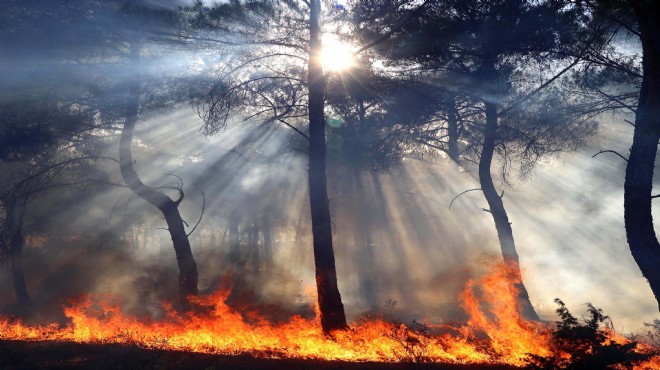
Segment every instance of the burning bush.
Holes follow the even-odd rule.
[[[641,362],[648,361],[649,368],[654,365],[649,361],[658,354],[657,349],[641,345],[636,342],[622,337],[615,332],[610,318],[604,314],[601,309],[594,307],[591,303],[587,303],[586,318],[581,322],[571,313],[561,299],[556,298],[555,302],[559,307],[555,310],[561,320],[556,322],[556,327],[552,332],[552,355],[546,357],[530,356],[530,368],[537,369],[596,369],[645,367]]]

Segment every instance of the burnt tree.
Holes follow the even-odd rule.
[[[534,2],[521,0],[513,1],[427,0],[404,7],[400,1],[389,0],[378,3],[359,1],[360,19],[377,18],[379,22],[367,23],[362,32],[368,38],[378,40],[375,50],[399,66],[410,79],[434,84],[445,95],[432,106],[442,119],[411,129],[415,142],[447,153],[452,160],[461,163],[476,162],[482,191],[495,225],[504,262],[513,264],[511,280],[517,286],[518,300],[524,316],[530,319],[538,319],[521,278],[518,255],[510,222],[502,198],[494,183],[492,169],[496,154],[503,159],[502,183],[506,184],[506,166],[514,160],[518,162],[523,176],[544,154],[575,149],[590,132],[589,125],[582,125],[586,118],[573,113],[569,118],[571,101],[555,97],[547,87],[576,65],[575,55],[595,38],[585,36],[589,31],[582,18],[583,6],[572,1]],[[517,78],[532,70],[539,59],[560,65],[563,69],[542,71],[536,76],[542,83],[537,85],[528,78]],[[555,113],[538,108],[551,106]],[[553,106],[546,101],[556,101]]]
[[[325,98],[325,78],[320,59],[322,49],[321,36],[321,5],[320,0],[311,0],[309,24],[310,30],[310,55],[308,65],[308,75],[309,103],[308,111],[309,121],[309,161],[308,176],[313,239],[316,281],[318,293],[318,302],[321,315],[321,323],[324,331],[341,330],[347,328],[343,304],[338,288],[332,237],[332,228],[327,186],[326,169],[326,126],[324,110]]]
[[[489,82],[491,87],[496,87],[491,93],[492,98],[484,101],[486,119],[483,136],[483,141],[480,159],[478,165],[478,177],[482,192],[488,204],[490,213],[494,221],[503,258],[506,263],[511,265],[510,272],[513,276],[509,277],[517,291],[517,299],[523,315],[527,318],[535,320],[540,320],[532,305],[526,288],[523,282],[519,266],[519,258],[515,244],[512,227],[502,199],[502,195],[498,194],[494,184],[491,169],[498,138],[498,105],[497,101],[499,82],[498,74],[495,67],[495,58],[488,55],[487,53],[482,66],[484,75]]]
[[[259,1],[237,1],[223,4],[216,4],[215,8],[198,8],[210,22],[204,23],[203,28],[217,32],[220,48],[231,56],[218,61],[220,73],[219,80],[198,102],[207,134],[215,134],[225,127],[230,118],[243,117],[244,121],[262,123],[261,127],[280,124],[293,130],[308,148],[308,180],[316,280],[322,328],[326,332],[347,328],[344,310],[338,288],[333,243],[326,171],[326,125],[324,112],[326,80],[319,56],[321,52],[321,1],[291,1],[281,2]]]
[[[122,176],[127,186],[137,195],[156,207],[162,214],[165,219],[175,252],[179,271],[178,287],[180,301],[184,310],[189,309],[190,305],[188,300],[189,296],[198,294],[198,276],[197,267],[191,249],[190,243],[178,208],[184,197],[184,193],[181,187],[176,188],[180,196],[175,201],[162,192],[143,183],[135,170],[131,147],[132,141],[139,116],[140,82],[136,79],[129,85],[129,94],[126,106],[125,119],[121,134],[119,146],[120,167]],[[132,44],[132,64],[136,71],[139,67],[139,56],[140,48]]]
[[[642,84],[637,107],[633,139],[625,175],[624,190],[624,216],[627,240],[632,254],[643,275],[648,281],[660,308],[660,246],[654,229],[652,216],[653,184],[653,177],[658,144],[660,140],[660,27],[657,20],[660,16],[660,3],[653,1],[627,1],[633,10],[635,18],[638,24],[643,54],[642,66],[643,70]]]

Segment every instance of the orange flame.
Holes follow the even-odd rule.
[[[166,306],[164,317],[158,320],[140,319],[123,314],[117,304],[111,304],[112,300],[87,297],[65,309],[65,314],[72,322],[63,328],[57,325],[35,326],[0,319],[0,340],[30,340],[69,341],[89,343],[122,343],[152,349],[180,350],[218,354],[250,354],[256,357],[321,359],[332,360],[393,362],[494,363],[524,366],[529,355],[548,356],[552,351],[549,330],[540,324],[528,322],[522,319],[515,303],[515,288],[509,278],[510,266],[501,265],[479,280],[469,282],[463,293],[464,307],[471,318],[465,325],[451,328],[451,334],[437,332],[438,325],[429,324],[410,327],[377,319],[363,319],[353,323],[350,330],[336,333],[329,337],[323,333],[317,320],[294,316],[286,323],[274,324],[254,313],[237,312],[225,303],[230,290],[223,290],[210,296],[194,298],[196,304],[207,308],[204,313],[179,313]],[[658,360],[654,359],[641,366],[658,369]],[[481,302],[477,297],[476,287],[480,289]],[[488,307],[487,313],[482,307]]]
[[[492,348],[497,354],[506,358],[506,362],[513,365],[524,365],[530,354],[545,357],[551,354],[551,337],[549,331],[538,323],[525,321],[521,316],[516,297],[518,292],[514,285],[521,281],[511,281],[511,276],[519,276],[515,273],[517,266],[512,263],[497,265],[490,273],[481,279],[480,286],[483,293],[483,299],[489,306],[492,319],[487,316],[480,308],[480,303],[475,294],[475,282],[469,280],[463,294],[464,309],[468,312],[470,318],[467,325],[461,329],[464,336],[469,337],[473,332],[481,331],[490,338]]]

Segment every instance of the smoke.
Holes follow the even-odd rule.
[[[547,318],[556,307],[551,302],[552,297],[561,297],[575,313],[583,311],[585,303],[590,302],[611,316],[617,329],[634,331],[640,327],[642,322],[651,322],[658,315],[657,306],[647,282],[642,276],[628,249],[623,221],[623,184],[626,162],[610,152],[591,157],[602,150],[614,150],[623,155],[627,154],[632,139],[632,128],[623,121],[623,117],[604,117],[600,130],[590,145],[576,153],[548,161],[538,166],[533,180],[520,186],[510,197],[508,204],[528,287],[534,303],[541,307],[543,316]]]
[[[207,294],[222,285],[223,279],[232,279],[238,293],[232,299],[247,297],[257,303],[277,305],[292,312],[302,312],[316,299],[307,287],[314,286],[313,253],[307,189],[306,149],[289,129],[272,124],[266,126],[244,122],[237,116],[227,130],[209,138],[199,133],[203,123],[188,105],[177,105],[155,113],[143,112],[133,146],[136,170],[147,185],[167,187],[182,182],[186,197],[181,206],[200,274],[200,290]],[[407,158],[384,173],[333,161],[328,176],[339,286],[349,318],[355,319],[366,313],[389,314],[407,322],[413,319],[449,320],[463,317],[459,295],[467,280],[481,273],[484,265],[501,258],[495,227],[480,191],[465,193],[448,208],[453,198],[468,189],[480,188],[473,167],[462,168],[445,159],[427,160]],[[543,319],[555,320],[553,298],[560,297],[573,312],[580,312],[587,301],[611,315],[617,328],[632,332],[658,315],[655,299],[628,251],[623,224],[622,192],[625,164],[620,158],[606,154],[591,158],[599,150],[612,149],[626,154],[632,134],[625,124],[614,122],[605,124],[590,145],[571,155],[549,159],[539,164],[532,178],[505,190],[504,202],[511,219],[526,284],[532,299]],[[24,263],[29,292],[44,319],[58,318],[59,307],[76,296],[93,293],[121,298],[126,312],[154,317],[162,316],[161,301],[176,301],[177,269],[173,248],[163,220],[157,210],[122,186],[121,177],[116,163],[100,161],[91,166],[76,168],[57,180],[61,184],[32,201],[26,210]],[[59,80],[72,77],[57,71],[75,72],[75,77],[104,76],[120,85],[135,78],[137,71],[128,70],[120,62],[91,67],[91,62],[57,67],[36,63],[44,58],[76,51],[47,47],[43,39],[11,63],[3,77],[7,87],[15,88],[34,78],[55,86]],[[153,77],[184,74],[195,58],[192,52],[170,51],[149,44],[151,56],[141,70]],[[17,315],[8,269],[3,269],[0,278],[0,311]],[[117,157],[117,132],[110,128],[98,135],[105,155]],[[229,260],[231,239],[230,218],[238,218],[239,262],[232,265]],[[266,265],[266,238],[272,249],[273,266]],[[65,185],[84,180],[84,185]],[[147,92],[157,95],[157,87]]]
[[[191,231],[202,211],[202,191],[205,198],[204,215],[190,238],[200,271],[200,290],[207,292],[216,289],[228,272],[260,302],[272,302],[295,311],[315,300],[304,288],[313,285],[314,270],[306,187],[306,163],[304,155],[292,149],[291,134],[285,129],[238,124],[210,139],[199,134],[200,120],[186,107],[166,113],[143,117],[135,146],[136,168],[146,183],[155,186],[183,180],[186,197],[181,209]],[[446,320],[462,317],[458,296],[468,278],[476,276],[487,262],[499,259],[499,247],[490,215],[482,210],[487,206],[479,191],[464,194],[449,208],[450,200],[466,189],[478,188],[475,174],[444,159],[429,161],[407,159],[387,172],[360,171],[350,167],[333,166],[328,174],[340,290],[350,319],[368,312],[392,314],[403,320],[421,319]],[[625,162],[614,156],[591,156],[601,149],[624,150],[630,133],[618,123],[605,124],[596,139],[579,153],[541,162],[532,179],[505,191],[504,202],[509,212],[528,290],[543,319],[554,320],[552,299],[559,296],[577,313],[587,301],[603,309],[620,329],[634,330],[657,315],[654,298],[628,252],[622,220],[622,185]],[[158,317],[161,301],[175,301],[177,270],[173,251],[162,219],[155,209],[123,188],[106,186],[81,193],[65,187],[48,193],[28,207],[26,229],[28,237],[25,253],[26,275],[34,302],[52,309],[71,297],[91,293],[122,297],[126,311]],[[241,267],[229,264],[228,220],[233,211],[239,211]],[[12,312],[11,281],[5,273],[0,283],[4,312]],[[264,227],[269,227],[273,253],[273,268],[267,268],[264,259]],[[121,183],[115,163],[104,166],[109,180]],[[259,272],[253,270],[254,245],[260,249]]]

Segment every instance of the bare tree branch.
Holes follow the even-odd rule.
[[[204,214],[205,208],[205,193],[201,190],[200,189],[201,196],[202,194],[203,201],[202,205],[202,209],[198,220],[192,229],[187,235],[188,236],[190,236],[196,229],[202,220]]]
[[[605,153],[611,153],[616,155],[625,161],[628,162],[628,161],[629,160],[619,153],[613,150],[602,150],[592,156],[592,158],[594,158],[599,155]]]
[[[475,188],[473,189],[469,189],[460,193],[452,199],[449,205],[449,210],[451,210],[451,207],[455,200],[456,200],[461,196],[469,192],[476,191],[480,191],[483,189],[479,188]]]

